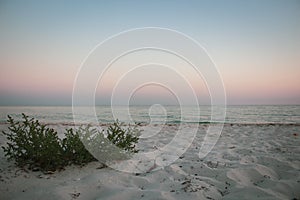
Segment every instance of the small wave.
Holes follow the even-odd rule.
[[[177,120],[173,120],[166,122],[169,124],[178,124],[182,123],[189,124],[220,124],[224,122],[220,122],[206,121],[193,121]]]
[[[181,120],[170,120],[172,121],[167,121],[168,124],[180,124],[181,122]]]
[[[276,122],[239,122],[229,122],[211,121],[187,121],[175,120],[171,120],[173,121],[168,121],[167,124],[182,124],[180,123],[187,124],[197,124],[201,125],[218,124],[224,124],[225,126],[229,125],[232,126],[236,125],[237,126],[274,126],[278,125],[279,126],[300,126],[300,123]]]
[[[202,121],[190,121],[174,120],[170,120],[172,121],[168,121],[165,123],[152,123],[152,125],[165,125],[163,124],[171,125],[188,124],[211,125],[216,124],[214,125],[220,124],[224,124],[224,126],[300,126],[300,123],[276,122],[248,122],[250,123],[244,122],[222,122]],[[103,121],[96,124],[94,123],[88,123],[84,122],[80,123],[68,122],[39,122],[44,125],[57,126],[85,126],[89,125],[94,126],[108,126],[115,122],[113,121]],[[138,121],[137,124],[141,126],[145,126],[149,125],[149,123],[145,121]],[[0,125],[8,125],[10,124],[6,121],[0,121]],[[125,124],[127,124],[126,121]]]

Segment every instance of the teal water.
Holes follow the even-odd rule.
[[[157,107],[151,110],[151,106],[130,106],[128,114],[125,106],[118,106],[113,108],[117,113],[122,114],[121,121],[129,122],[154,123],[166,123],[170,124],[185,123],[211,123],[211,106],[200,106],[199,116],[196,111],[198,107],[188,106],[180,108],[179,106],[171,106]],[[300,124],[300,105],[267,105],[269,106],[261,105],[246,106],[226,106],[226,114],[225,123],[233,123],[237,124],[241,123],[260,124],[268,123],[281,124]],[[0,107],[0,123],[6,123],[8,114],[17,119],[21,119],[21,113],[24,113],[39,120],[44,123],[56,124],[73,123],[73,118],[72,107]],[[97,106],[95,109],[97,118],[100,123],[112,123],[116,118],[121,119],[112,110],[110,106]],[[83,112],[82,118],[94,117],[94,113],[87,113]],[[87,108],[82,107],[82,111]]]

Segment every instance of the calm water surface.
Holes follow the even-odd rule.
[[[199,113],[197,112],[197,107],[189,106],[182,107],[184,111],[183,112],[179,106],[130,106],[129,111],[123,106],[118,106],[114,108],[116,112],[123,115],[114,114],[122,121],[129,122],[156,123],[160,124],[161,123],[207,123],[211,122],[211,106],[200,106]],[[270,123],[278,123],[282,124],[289,123],[296,124],[300,123],[300,105],[288,105],[284,106],[280,105],[272,106],[270,105],[266,106],[260,105],[262,106],[227,106],[226,113],[225,123],[249,123],[253,124]],[[54,124],[73,123],[73,118],[72,107],[0,107],[0,123],[5,123],[8,114],[17,119],[21,119],[21,113],[25,113],[25,114],[40,120],[41,122]],[[98,119],[100,123],[110,123],[114,121],[114,117],[110,106],[97,106],[95,110]],[[82,117],[84,119],[88,119],[95,116],[93,114],[84,112],[88,108],[82,107],[83,112]]]

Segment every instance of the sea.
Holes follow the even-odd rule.
[[[151,123],[164,124],[195,123],[203,124],[210,123],[239,124],[300,124],[300,105],[233,105],[222,107],[222,113],[220,115],[224,114],[224,120],[213,121],[212,112],[212,106],[174,106],[152,105],[150,106],[113,106],[97,106],[92,108],[90,107],[81,107],[82,113],[82,119],[86,122],[90,119],[95,119],[101,124],[108,124],[113,122],[116,120],[123,121],[127,123],[142,123],[147,124]],[[45,107],[39,106],[24,106],[10,107],[2,106],[0,109],[0,124],[6,124],[8,115],[17,120],[21,120],[22,113],[39,120],[41,123],[56,125],[69,125],[74,123],[74,112],[78,117],[78,112],[70,106],[56,106],[58,107],[50,106]]]

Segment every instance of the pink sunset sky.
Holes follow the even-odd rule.
[[[117,3],[97,1],[86,4],[82,2],[54,1],[43,3],[36,1],[0,1],[0,8],[0,101],[0,105],[71,105],[73,85],[78,70],[81,64],[90,51],[98,44],[109,36],[132,28],[153,26],[173,29],[186,34],[198,41],[207,51],[217,66],[224,83],[228,104],[300,104],[300,1],[262,1],[192,1],[188,3],[177,1],[154,1],[142,3],[138,1],[121,2]],[[140,104],[156,103],[153,99],[166,104],[174,104],[175,100],[170,91],[154,86],[139,88],[133,97],[133,102]],[[110,98],[109,94],[113,86],[110,82],[114,77],[106,77],[104,84],[99,86],[97,104],[108,104]],[[199,98],[201,103],[205,104],[209,103],[209,97],[203,80],[194,81],[191,77],[191,83]],[[175,81],[167,71],[164,76]],[[131,80],[141,78],[137,73]],[[184,90],[178,85],[178,90]]]

